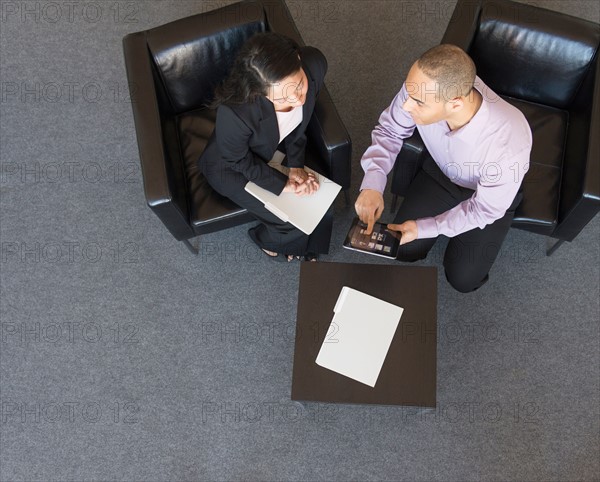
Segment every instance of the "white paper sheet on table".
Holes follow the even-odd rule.
[[[334,308],[334,316],[329,329],[316,360],[317,364],[370,386],[375,386],[389,348],[403,312],[402,308],[351,288],[344,286]]]

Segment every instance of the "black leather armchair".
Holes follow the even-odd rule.
[[[563,241],[572,241],[600,209],[600,63],[598,59],[600,29],[598,24],[544,9],[505,0],[459,0],[442,41],[460,46],[474,59],[478,74],[487,85],[503,98],[523,112],[533,131],[533,145],[529,169],[523,181],[523,200],[517,210],[511,226],[559,239],[548,251],[549,256]],[[394,167],[391,190],[394,195],[393,210],[398,194],[402,196],[425,148],[417,133],[405,142]]]
[[[148,204],[176,239],[184,242],[193,253],[198,253],[189,238],[253,221],[249,213],[212,190],[196,164],[214,128],[216,112],[204,106],[212,100],[214,89],[227,74],[239,49],[247,39],[257,32],[274,31],[288,36],[304,45],[283,0],[250,0],[179,20],[148,30],[127,35],[123,41],[125,61],[130,90],[146,199]],[[314,114],[309,124],[306,163],[339,184],[346,190],[350,187],[351,141],[325,86],[320,93]]]

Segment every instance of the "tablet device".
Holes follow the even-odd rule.
[[[345,248],[365,253],[388,258],[395,259],[398,254],[400,243],[401,233],[388,230],[385,224],[376,222],[370,236],[366,234],[367,225],[363,223],[356,217],[352,223],[351,227],[343,244]]]

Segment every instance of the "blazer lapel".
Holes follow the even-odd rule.
[[[267,148],[268,154],[273,155],[279,143],[279,138],[280,134],[277,119],[273,105],[266,97],[260,96],[258,101],[259,107],[259,117],[256,134],[256,138],[261,145]]]

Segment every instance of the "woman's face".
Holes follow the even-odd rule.
[[[276,111],[288,111],[298,106],[302,106],[305,101],[308,88],[308,80],[304,71],[301,67],[297,72],[276,83],[271,84],[267,97],[274,105]]]

